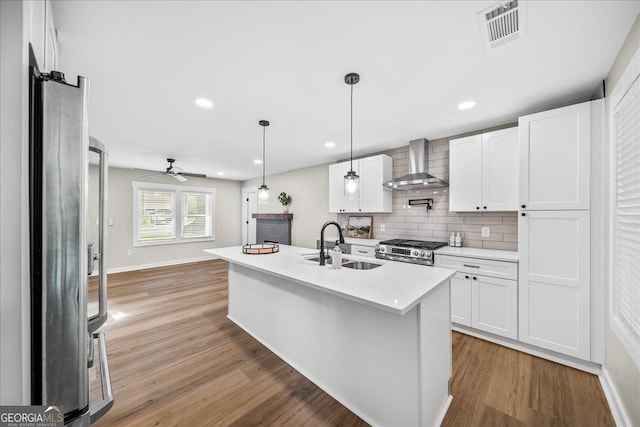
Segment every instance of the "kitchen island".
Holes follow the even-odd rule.
[[[369,270],[333,269],[308,260],[317,250],[281,245],[279,253],[264,255],[243,255],[241,246],[206,250],[211,255],[229,261],[229,318],[306,377],[368,423],[375,426],[439,426],[451,400],[448,390],[448,382],[451,375],[451,339],[449,279],[456,271],[375,259],[382,266]]]

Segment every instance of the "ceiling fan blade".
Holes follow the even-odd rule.
[[[176,179],[177,180],[181,182],[185,182],[189,180],[188,179],[184,177],[179,174],[170,173],[169,175]]]
[[[154,173],[149,175],[144,175],[143,178],[157,176],[164,175],[167,173],[161,172],[156,172],[158,173]]]
[[[178,174],[183,176],[201,178],[206,178],[208,177],[204,174],[191,173],[183,172],[179,172]]]

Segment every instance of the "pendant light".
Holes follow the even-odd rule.
[[[351,98],[350,117],[350,160],[350,169],[344,177],[344,194],[349,199],[353,199],[357,196],[359,184],[359,177],[353,169],[353,86],[359,82],[360,76],[356,73],[350,73],[345,76],[345,83],[350,85]]]
[[[265,140],[266,128],[270,123],[266,120],[260,120],[259,125],[263,127],[263,156],[262,163],[263,167],[262,180],[262,184],[258,190],[258,204],[267,204],[269,196],[269,189],[265,183],[265,161],[266,163],[265,154]]]

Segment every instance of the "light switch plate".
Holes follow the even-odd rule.
[[[380,230],[381,232],[385,232],[385,230],[386,228],[384,223],[380,224]]]
[[[490,237],[490,227],[481,227],[481,236],[484,237]]]

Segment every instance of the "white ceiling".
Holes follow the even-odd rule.
[[[359,72],[362,81],[354,87],[354,156],[408,144],[409,140],[421,137],[433,139],[515,121],[519,115],[586,99],[606,75],[640,11],[639,1],[529,1],[526,5],[526,33],[521,40],[487,53],[481,35],[477,14],[497,1],[96,1],[54,1],[52,8],[60,42],[60,69],[73,79],[77,73],[91,79],[90,132],[108,146],[112,167],[163,169],[166,157],[175,157],[185,171],[215,176],[221,170],[228,179],[244,180],[261,175],[261,166],[252,162],[262,156],[262,130],[257,121],[263,118],[272,121],[267,130],[266,175],[346,158],[349,154],[349,87],[343,80],[347,72]],[[206,111],[193,103],[198,96],[213,100],[213,108]],[[457,104],[469,98],[478,102],[475,109],[458,111]],[[323,146],[329,139],[337,144],[332,150]]]

